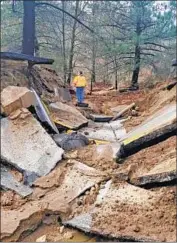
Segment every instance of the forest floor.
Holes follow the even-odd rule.
[[[1,223],[2,228],[1,233],[1,240],[7,242],[11,241],[36,242],[57,242],[61,241],[72,242],[93,242],[105,240],[123,240],[130,241],[140,239],[160,241],[176,241],[176,206],[175,202],[176,192],[176,181],[169,185],[165,184],[158,185],[154,184],[149,188],[143,188],[132,184],[130,178],[148,174],[156,165],[160,166],[162,162],[176,158],[176,139],[174,135],[167,139],[154,145],[141,150],[125,159],[124,164],[118,164],[113,158],[110,149],[110,143],[106,144],[102,155],[97,156],[96,151],[99,145],[92,144],[80,149],[65,153],[64,159],[47,175],[36,180],[33,185],[33,193],[27,197],[23,198],[13,191],[7,190],[1,190],[1,210],[2,214]],[[135,128],[156,112],[167,105],[174,104],[176,100],[176,86],[169,91],[164,88],[169,82],[165,82],[150,90],[139,89],[139,91],[120,93],[115,90],[110,90],[111,86],[102,84],[95,85],[91,95],[87,94],[85,102],[89,104],[91,111],[97,114],[113,115],[112,109],[118,106],[127,105],[135,102],[138,109],[135,117],[131,112],[126,113],[123,125],[128,132]],[[82,227],[76,223],[76,228],[72,227],[72,222],[68,228],[66,222],[93,211],[92,224],[89,230],[82,230]],[[47,70],[50,79],[44,74],[43,78],[49,89],[57,85],[57,75]],[[13,81],[17,79],[9,74],[8,70],[4,68],[4,78],[2,88],[14,84]],[[99,196],[101,190],[106,190],[106,185],[111,180],[111,185],[101,205],[97,203]],[[14,168],[10,168],[11,172],[19,183],[23,181],[23,174]],[[48,101],[54,101],[50,92],[46,96]],[[22,77],[17,83],[23,82],[19,85],[27,86]],[[7,82],[7,73],[13,80]],[[54,84],[50,88],[50,80],[54,80]],[[73,103],[75,103],[75,98],[73,95]],[[20,71],[16,71],[18,77]],[[13,76],[17,75],[13,70]],[[90,224],[86,222],[87,227]],[[124,175],[122,179],[120,175]]]

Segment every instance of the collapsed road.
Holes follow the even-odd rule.
[[[136,116],[132,116],[132,105],[132,100],[120,107],[119,102],[115,102],[114,106],[110,108],[110,113],[114,111],[113,115],[106,115],[102,113],[97,113],[93,108],[87,109],[87,119],[79,108],[74,107],[70,102],[54,101],[46,102],[45,113],[45,120],[51,125],[56,127],[51,131],[46,128],[40,118],[41,112],[31,113],[31,106],[35,108],[36,104],[35,95],[22,87],[11,87],[2,92],[8,94],[8,104],[2,101],[3,111],[1,122],[1,142],[2,146],[1,159],[1,241],[22,241],[96,241],[101,239],[125,241],[163,241],[172,242],[176,240],[176,205],[175,201],[176,191],[176,141],[175,137],[176,131],[176,106],[172,97],[175,87],[164,92],[169,92],[170,100],[155,112],[151,112],[142,120],[141,102],[139,112],[136,103],[133,108],[137,110]],[[133,126],[127,134],[126,124],[131,122],[135,124],[138,119],[139,125]],[[122,111],[127,111],[117,120],[110,120]],[[124,93],[125,99],[132,95]],[[92,97],[88,98],[88,103],[92,102]],[[101,95],[102,103],[106,97]],[[77,229],[85,233],[78,233]]]

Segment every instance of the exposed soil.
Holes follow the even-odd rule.
[[[96,207],[93,216],[92,230],[100,234],[127,239],[134,240],[130,237],[141,240],[145,235],[147,240],[151,239],[163,241],[176,241],[176,202],[175,204],[176,191],[176,187],[166,187],[154,188],[146,190],[131,185],[125,181],[129,178],[142,175],[147,173],[161,162],[176,158],[176,138],[172,137],[162,142],[143,150],[127,158],[122,165],[117,164],[113,158],[113,152],[108,143],[100,154],[98,151],[98,146],[94,144],[65,154],[65,159],[61,162],[47,175],[36,180],[33,186],[33,194],[25,198],[23,198],[11,191],[1,191],[1,208],[4,215],[8,215],[10,223],[5,218],[5,226],[9,224],[9,227],[13,226],[16,231],[12,233],[12,237],[7,239],[22,241],[26,242],[35,241],[44,235],[45,241],[50,241],[57,242],[62,241],[81,242],[94,241],[96,239],[81,233],[74,229],[64,227],[58,222],[60,217],[63,219],[71,219],[76,216],[87,212]],[[176,98],[176,86],[169,91],[162,89],[162,85],[158,85],[152,90],[119,93],[108,86],[101,83],[94,86],[94,91],[91,95],[87,94],[85,102],[91,107],[91,112],[108,115],[113,115],[111,108],[121,105],[128,105],[134,102],[139,106],[135,117],[130,111],[124,116],[130,118],[123,123],[127,131],[128,131],[143,122],[149,116],[167,104],[174,102]],[[36,88],[46,102],[55,102],[53,88],[63,84],[55,72],[45,67],[35,67],[32,77],[39,81],[39,85]],[[11,85],[27,86],[28,82],[26,73],[28,64],[20,62],[9,62],[3,61],[2,70],[2,88]],[[100,189],[104,188],[106,181],[111,178],[113,182],[112,188],[103,204],[95,204]],[[22,174],[13,169],[11,171],[17,181],[22,182],[23,178]],[[79,164],[75,167],[73,159],[80,161],[83,165]],[[71,117],[63,113],[64,120],[71,120]],[[120,180],[120,174],[126,175]],[[84,168],[84,164],[92,168]],[[75,101],[75,95],[72,100]],[[169,164],[174,167],[174,164]]]
[[[133,177],[148,173],[154,166],[164,161],[169,159],[176,158],[176,137],[174,136],[160,143],[148,148],[142,150],[126,159],[122,165],[120,165],[118,174],[119,173],[123,172],[129,174],[130,178],[132,175]]]
[[[108,173],[112,172],[114,169],[118,169],[119,167],[119,165],[113,160],[111,148],[108,143],[108,145],[104,148],[103,152],[99,153],[97,151],[97,145],[90,145],[86,147],[80,148],[82,149],[77,150],[77,152],[71,152],[69,153],[72,158],[72,156],[76,159],[87,165],[100,170],[104,171]]]
[[[156,192],[157,200],[150,203],[147,207],[143,202],[140,204],[130,204],[129,201],[125,202],[121,202],[119,199],[116,201],[112,198],[113,202],[111,204],[111,198],[110,201],[109,206],[105,203],[98,210],[94,215],[94,222],[92,226],[93,230],[109,235],[112,232],[113,235],[121,237],[121,236],[125,235],[130,237],[130,235],[137,239],[137,238],[142,239],[144,234],[146,239],[150,238],[155,240],[166,241],[176,241],[176,207],[175,203],[176,187],[166,188],[157,189]],[[150,201],[152,197],[150,195],[148,201]]]

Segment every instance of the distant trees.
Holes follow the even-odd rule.
[[[43,56],[47,56],[55,59],[55,66],[58,72],[60,72],[64,82],[71,83],[73,73],[79,69],[83,69],[89,75],[91,83],[101,80],[106,82],[110,80],[114,79],[115,88],[118,88],[118,83],[130,73],[129,82],[131,86],[138,87],[139,75],[142,67],[155,66],[159,60],[165,64],[165,60],[169,60],[175,58],[175,51],[170,51],[174,48],[176,39],[176,1],[166,1],[162,2],[154,1],[66,1],[31,1],[26,0],[24,1],[16,1],[12,8],[11,1],[2,1],[2,21],[1,25],[2,37],[2,45],[7,49],[15,49],[19,51],[20,41],[22,44],[22,52],[26,54]]]

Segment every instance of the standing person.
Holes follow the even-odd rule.
[[[84,90],[87,84],[86,78],[83,76],[83,72],[81,70],[78,75],[74,78],[73,83],[73,84],[76,88],[76,95],[78,102],[79,103],[83,103],[84,99]]]

